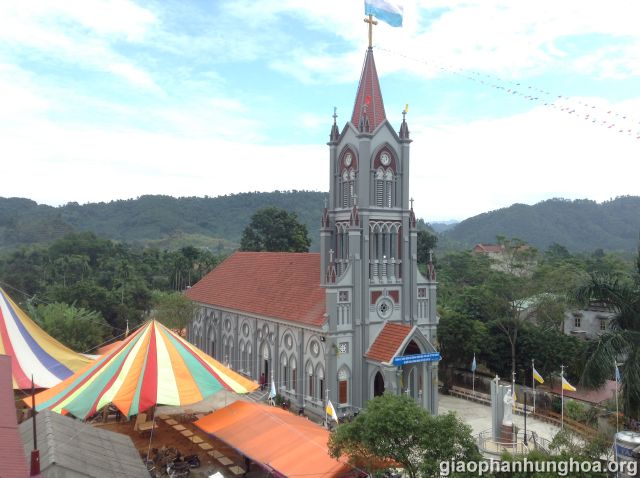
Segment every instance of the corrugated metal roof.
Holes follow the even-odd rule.
[[[12,382],[11,359],[8,355],[0,355],[0,465],[1,469],[0,474],[1,478],[24,478],[29,476],[29,472],[20,435],[18,429]]]
[[[77,476],[104,478],[110,477],[137,478],[149,475],[130,437],[110,431],[97,428],[75,419],[46,410],[38,413],[36,420],[38,447],[40,451],[41,472],[45,476],[57,469],[67,470]],[[32,449],[33,425],[30,419],[18,426],[25,452],[30,453]]]
[[[226,407],[218,410],[193,423],[200,429],[215,436],[239,451],[250,459],[275,471],[274,476],[304,477],[311,478],[331,478],[354,476],[351,467],[343,460],[336,460],[329,455],[327,445],[329,434],[327,430],[308,420],[281,409],[251,402],[237,401]]]

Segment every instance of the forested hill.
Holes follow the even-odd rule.
[[[477,243],[494,243],[497,235],[520,238],[542,250],[554,243],[560,244],[575,252],[591,252],[600,248],[610,251],[635,251],[638,246],[638,237],[640,230],[640,196],[623,196],[600,204],[590,200],[575,200],[553,199],[544,201],[532,206],[519,204],[482,214],[465,220],[443,234],[445,238],[466,247],[471,247]]]
[[[256,210],[266,206],[275,206],[297,213],[299,221],[306,224],[313,242],[312,249],[316,249],[323,205],[327,193],[307,191],[276,192],[266,193],[246,193],[216,197],[193,197],[175,198],[168,196],[142,196],[136,199],[114,201],[107,203],[91,203],[83,205],[71,203],[58,207],[40,205],[28,199],[16,198],[0,198],[0,248],[5,249],[21,245],[50,242],[74,231],[92,231],[102,237],[122,241],[162,246],[170,249],[187,245],[222,249],[237,246],[243,230]]]
[[[227,250],[237,247],[243,230],[256,210],[269,205],[296,212],[300,221],[307,225],[312,242],[312,250],[317,250],[319,228],[325,193],[321,192],[302,191],[276,192],[265,193],[246,193],[217,197],[195,197],[175,198],[168,196],[143,196],[135,199],[80,205],[73,203],[58,207],[40,205],[28,199],[16,198],[0,198],[0,250],[25,245],[51,242],[72,232],[91,231],[105,238],[172,249],[190,245],[212,249]],[[599,204],[593,201],[555,199],[544,201],[532,206],[519,204],[469,218],[442,233],[441,247],[469,248],[479,242],[493,243],[497,235],[520,238],[543,250],[555,242],[575,252],[584,251],[591,252],[600,248],[609,251],[636,251],[640,229],[640,196],[626,196]]]

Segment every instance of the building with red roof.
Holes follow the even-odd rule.
[[[329,398],[340,414],[362,407],[367,400],[386,391],[409,394],[433,413],[437,412],[437,362],[434,356],[438,318],[436,314],[436,274],[432,263],[427,264],[426,276],[418,271],[416,219],[409,193],[410,137],[405,110],[398,133],[387,119],[372,48],[368,47],[366,54],[352,115],[340,131],[334,113],[329,142],[329,197],[322,216],[319,253],[236,252],[185,293],[200,307],[188,330],[188,339],[219,360],[257,380],[275,384],[277,391],[295,406],[324,416],[324,401]]]

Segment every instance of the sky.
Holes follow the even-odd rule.
[[[211,197],[249,191],[298,190],[329,190],[328,141],[334,106],[341,129],[350,118],[368,41],[362,0],[254,0],[208,1],[60,0],[30,2],[0,1],[0,159],[3,197],[24,197],[53,206],[133,198],[147,194]],[[431,222],[465,218],[518,203],[532,204],[550,198],[608,200],[621,195],[639,195],[640,120],[640,3],[634,0],[599,2],[543,0],[406,0],[403,28],[393,28],[381,22],[373,30],[374,53],[388,120],[399,130],[404,104],[409,104],[407,119],[411,135],[411,190],[417,215]]]

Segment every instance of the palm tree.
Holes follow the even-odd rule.
[[[598,387],[614,376],[614,362],[619,361],[623,362],[621,379],[622,389],[622,406],[627,416],[640,417],[640,250],[639,248],[637,263],[637,275],[633,280],[612,275],[592,274],[588,282],[576,291],[575,299],[584,304],[594,301],[601,303],[615,312],[609,328],[603,335],[589,344],[580,383],[590,387]]]

